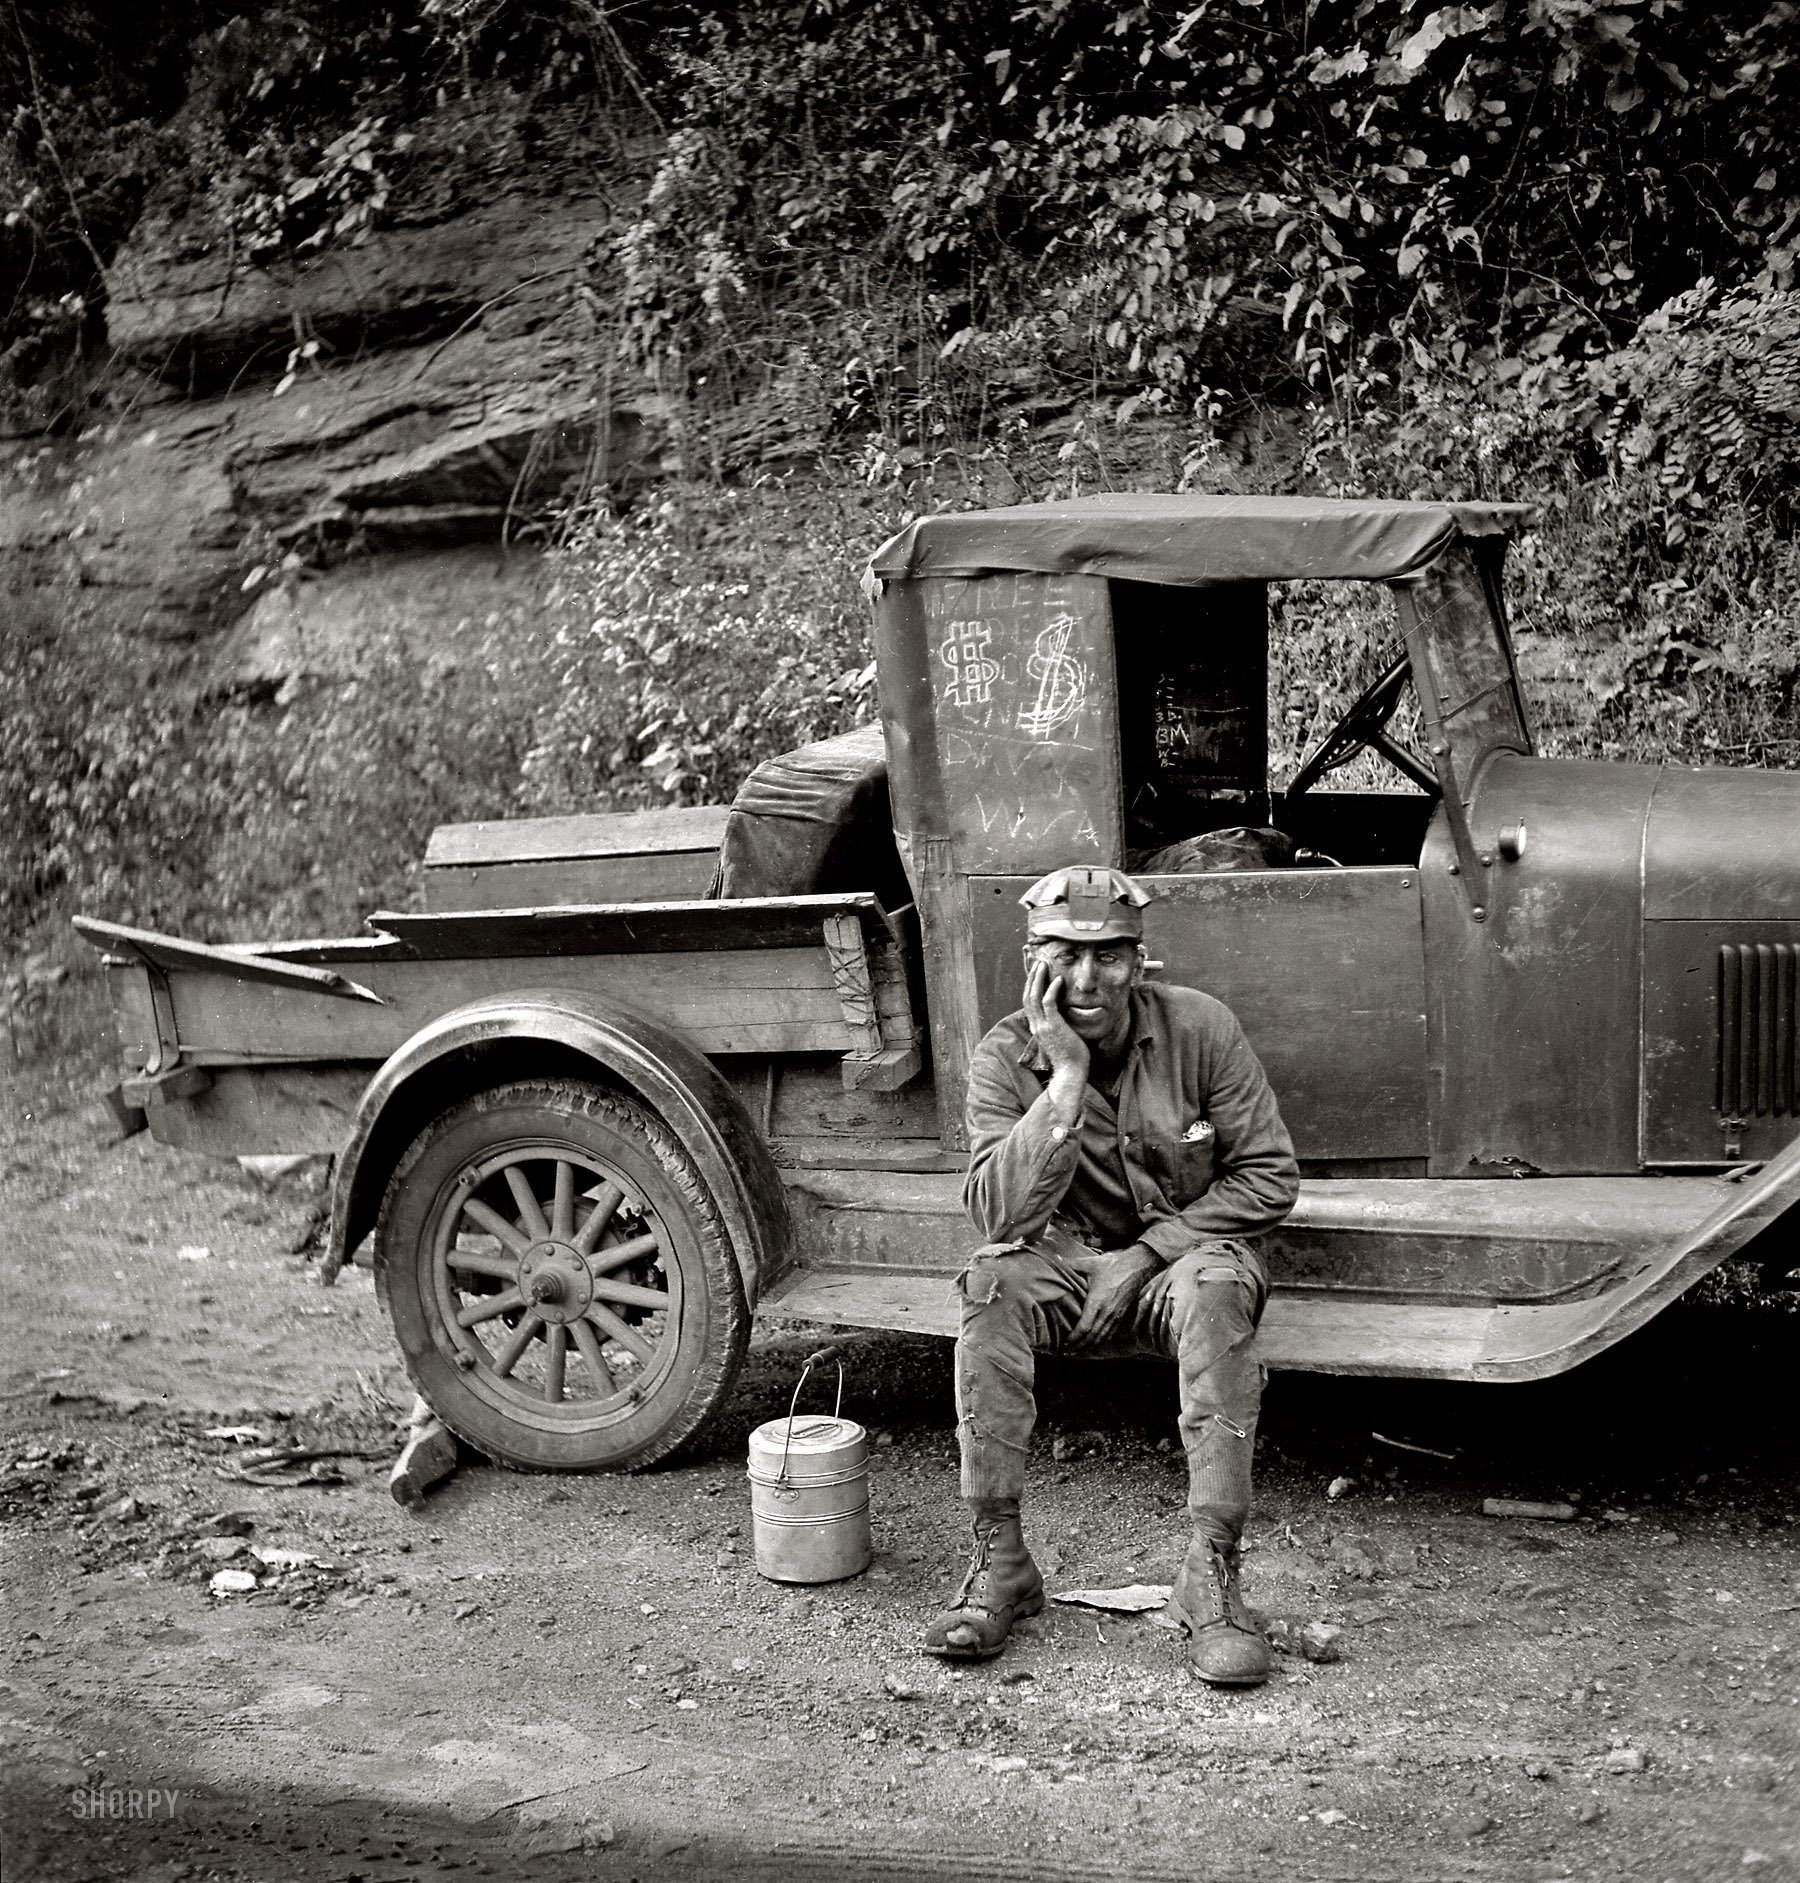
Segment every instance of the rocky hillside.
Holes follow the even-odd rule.
[[[666,470],[670,445],[661,407],[647,386],[597,375],[591,320],[575,290],[589,251],[618,208],[605,191],[526,171],[493,176],[491,194],[379,230],[362,244],[249,267],[172,205],[153,200],[107,272],[108,370],[91,418],[74,436],[14,438],[0,475],[0,581],[15,621],[57,622],[72,608],[202,661],[219,681],[274,681],[375,630],[372,608],[421,643],[438,643],[472,612],[531,595],[538,581],[532,526],[579,487],[622,486]]]

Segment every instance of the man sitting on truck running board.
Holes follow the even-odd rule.
[[[1176,1361],[1193,1537],[1169,1605],[1186,1628],[1191,1669],[1211,1684],[1249,1686],[1267,1679],[1270,1652],[1238,1591],[1238,1546],[1250,1503],[1252,1455],[1263,1377],[1253,1338],[1268,1286],[1263,1264],[1245,1237],[1270,1228],[1287,1216],[1299,1191],[1294,1149],[1261,1066],[1228,1008],[1196,989],[1144,984],[1143,889],[1112,869],[1072,867],[1050,872],[1020,898],[1029,913],[1024,1006],[991,1029],[975,1052],[966,1091],[971,1153],[963,1200],[982,1241],[959,1280],[963,1309],[955,1359],[963,1496],[973,1516],[974,1556],[956,1598],[927,1630],[926,1649],[950,1659],[986,1659],[1000,1652],[1015,1621],[1042,1611],[1044,1584],[1023,1540],[1019,1511],[1035,1411],[1033,1352],[1151,1353]]]

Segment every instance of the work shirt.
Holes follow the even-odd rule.
[[[1298,1171],[1291,1142],[1265,1074],[1231,1010],[1209,995],[1181,986],[1140,985],[1132,995],[1132,1028],[1113,1103],[1091,1083],[1085,1086],[1081,1119],[1073,1129],[1059,1124],[1047,1092],[1050,1068],[1021,1009],[994,1025],[975,1050],[966,1090],[971,1153],[963,1194],[964,1207],[985,1243],[1030,1242],[1056,1217],[1097,1248],[1120,1248],[1138,1241],[1169,1263],[1205,1242],[1254,1234],[1284,1220],[1298,1195]]]

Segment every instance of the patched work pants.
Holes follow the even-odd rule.
[[[955,1371],[961,1457],[961,1492],[965,1499],[1017,1498],[1023,1491],[1028,1444],[1036,1421],[1035,1353],[1080,1352],[1102,1357],[1147,1354],[1174,1360],[1179,1371],[1179,1428],[1189,1467],[1189,1507],[1195,1529],[1233,1557],[1250,1507],[1252,1453],[1264,1377],[1253,1339],[1268,1285],[1260,1262],[1248,1245],[1231,1240],[1203,1244],[1148,1279],[1123,1327],[1103,1345],[1071,1345],[1097,1254],[1054,1222],[1040,1239],[1028,1244],[986,1245],[976,1250],[958,1282],[962,1310]]]

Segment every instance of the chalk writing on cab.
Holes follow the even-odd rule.
[[[951,623],[939,650],[940,658],[951,676],[943,691],[944,704],[960,709],[990,704],[993,684],[1000,677],[1001,665],[988,654],[993,632],[992,624],[986,621],[957,621]]]
[[[1087,665],[1069,653],[1069,644],[1077,625],[1073,616],[1059,615],[1038,632],[1033,653],[1027,659],[1027,675],[1039,683],[1033,700],[1021,703],[1017,721],[1018,727],[1034,739],[1045,740],[1079,717],[1086,704],[1089,676]]]

